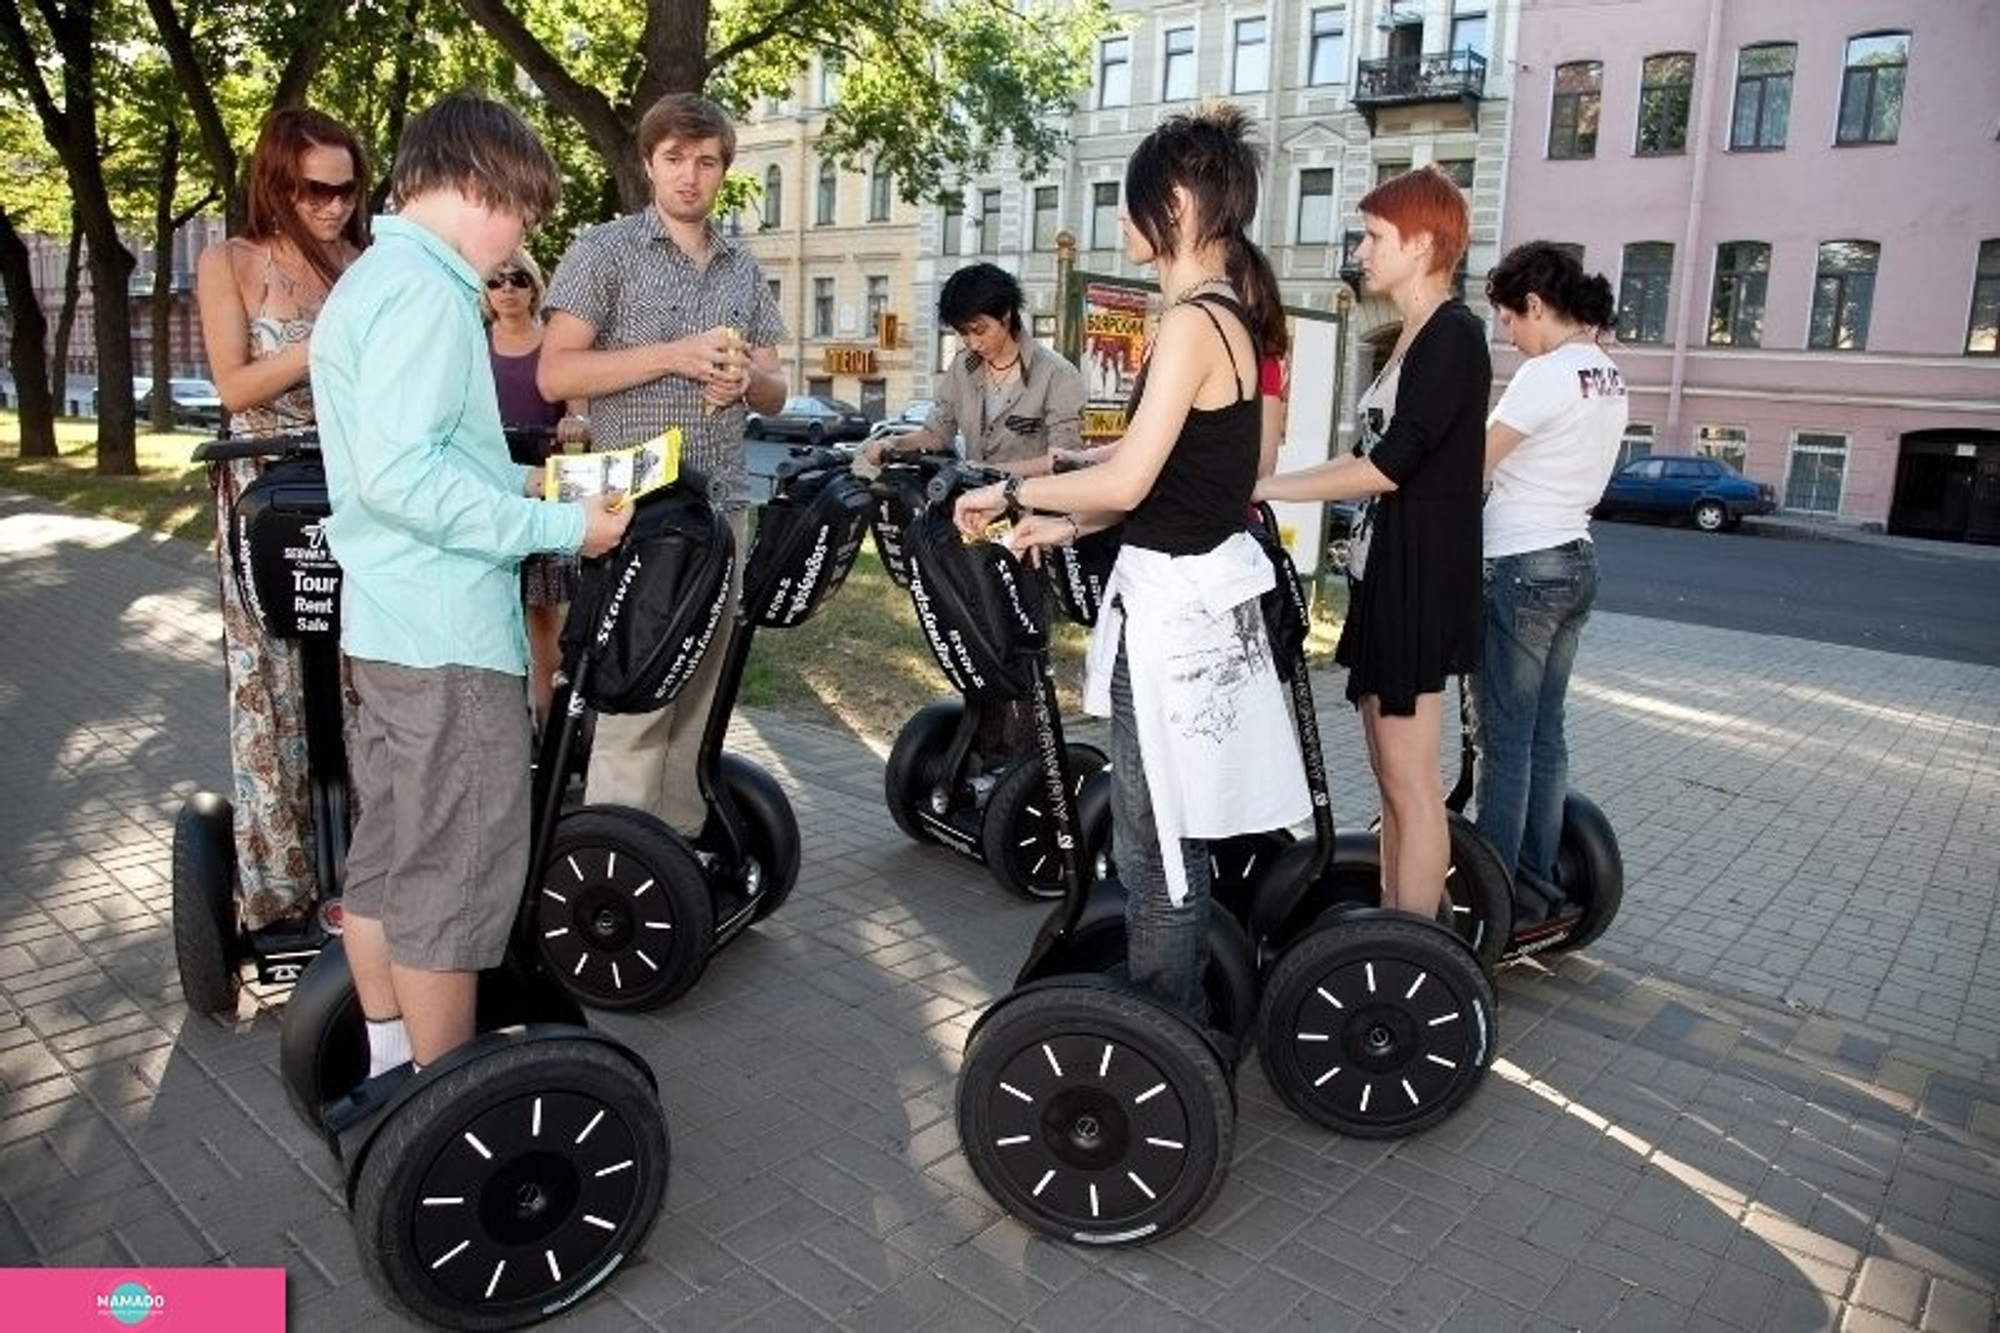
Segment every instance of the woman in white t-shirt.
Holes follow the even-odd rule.
[[[1587,276],[1573,255],[1544,241],[1513,248],[1488,278],[1487,294],[1514,346],[1527,356],[1488,418],[1484,461],[1491,487],[1483,511],[1485,602],[1482,661],[1475,688],[1480,758],[1476,781],[1479,830],[1515,874],[1517,923],[1529,924],[1565,910],[1554,881],[1567,779],[1565,696],[1579,641],[1597,591],[1598,569],[1588,530],[1590,513],[1616,463],[1628,416],[1625,381],[1598,341],[1615,322],[1615,302],[1603,276]]]

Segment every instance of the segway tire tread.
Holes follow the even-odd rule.
[[[235,908],[233,821],[227,801],[205,794],[185,802],[175,819],[172,852],[172,921],[177,969],[186,1004],[197,1013],[234,1012],[240,987],[233,950],[239,925]]]

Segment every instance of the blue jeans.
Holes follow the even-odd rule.
[[[1111,682],[1110,756],[1113,776],[1113,845],[1119,877],[1124,887],[1129,978],[1134,985],[1180,1008],[1199,1022],[1206,1022],[1208,1006],[1203,985],[1208,956],[1208,930],[1211,907],[1209,856],[1206,841],[1182,839],[1180,845],[1190,892],[1178,908],[1169,899],[1160,844],[1138,739],[1127,656],[1121,639]]]
[[[1524,871],[1553,883],[1568,781],[1564,702],[1580,637],[1598,590],[1598,571],[1593,544],[1580,539],[1558,547],[1487,560],[1484,564],[1485,604],[1483,660],[1474,686],[1479,747],[1477,828],[1513,873]]]

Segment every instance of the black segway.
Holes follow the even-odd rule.
[[[341,939],[331,940],[304,970],[283,1012],[279,1064],[287,1096],[344,1164],[349,1206],[364,1270],[398,1307],[430,1322],[465,1329],[513,1328],[551,1317],[586,1297],[645,1241],[664,1198],[669,1166],[668,1134],[651,1070],[631,1049],[585,1026],[581,1009],[541,962],[532,933],[532,872],[502,965],[479,977],[478,1037],[416,1074],[408,1064],[370,1080],[365,1026]],[[686,659],[727,600],[727,566],[671,558],[672,548],[710,554],[716,517],[705,499],[677,486],[643,502],[619,555],[643,555],[668,571],[653,578],[683,591],[683,614],[666,622],[629,615],[636,602],[608,602],[593,621],[604,644],[626,646],[639,629],[675,636],[670,662]],[[562,797],[559,775],[578,730],[566,705],[544,730],[543,759],[535,771],[531,866],[549,858]],[[586,689],[592,669],[615,655],[608,646],[580,658],[575,685]]]
[[[313,856],[319,897],[314,909],[298,921],[246,931],[241,916],[232,802],[221,794],[202,790],[186,799],[174,822],[172,858],[173,928],[177,966],[185,1000],[197,1012],[233,1011],[246,964],[264,985],[291,985],[341,925],[340,885],[349,831],[349,789],[343,732],[337,604],[338,573],[319,526],[328,512],[316,435],[300,434],[256,439],[206,441],[192,455],[215,469],[248,457],[274,460],[269,468],[245,488],[218,539],[224,549],[224,577],[235,579],[244,602],[271,639],[292,644],[300,659],[308,772],[307,802],[314,833]]]
[[[991,735],[993,717],[1023,695],[992,691],[976,680],[961,699],[927,705],[904,723],[883,768],[885,802],[898,828],[915,841],[936,843],[987,867],[1001,886],[1030,899],[1058,898],[1065,892],[1057,825],[1041,793],[1042,779],[1033,753],[985,753],[981,737]],[[891,579],[910,592],[920,625],[933,613],[912,578],[905,546],[910,525],[927,506],[926,489],[942,469],[963,466],[941,455],[900,454],[889,449],[874,484],[870,528]],[[1116,547],[1088,537],[1043,566],[1061,608],[1079,624],[1094,622],[1096,597]],[[1105,769],[1109,760],[1097,746],[1066,741],[1064,759],[1075,800],[1092,775]],[[1088,838],[1101,842],[1109,809],[1094,801],[1083,825]]]
[[[712,956],[749,925],[775,913],[795,888],[802,856],[796,815],[778,782],[755,764],[722,748],[756,628],[800,625],[826,603],[850,572],[866,528],[870,502],[867,486],[849,473],[847,457],[832,450],[796,450],[779,464],[745,570],[737,630],[731,639],[701,743],[697,772],[710,811],[701,834],[690,842],[650,814],[622,807],[587,806],[561,814],[534,895],[535,935],[543,960],[562,985],[587,1006],[625,1010],[655,1008],[680,996],[695,982]],[[649,693],[588,691],[579,684],[569,691],[566,712],[576,724],[591,707],[628,711],[655,705]],[[609,566],[598,579],[606,596],[618,597]],[[726,550],[731,534],[718,517],[715,540]],[[553,772],[567,772],[564,759],[549,758]]]
[[[1572,788],[1565,793],[1554,888],[1561,893],[1561,901],[1551,905],[1532,885],[1522,883],[1506,868],[1511,912],[1501,953],[1502,961],[1542,952],[1569,952],[1593,943],[1608,928],[1622,904],[1624,885],[1622,856],[1614,830],[1599,806]],[[1478,728],[1471,680],[1459,679],[1460,719],[1460,769],[1446,803],[1458,819],[1473,795],[1478,758]],[[1500,858],[1480,839],[1485,855],[1498,867]],[[1469,902],[1465,904],[1467,917],[1488,910]]]
[[[307,804],[314,832],[313,859],[319,894],[311,912],[296,920],[249,931],[242,922],[231,799],[202,790],[187,798],[175,820],[172,856],[173,925],[177,966],[185,1000],[197,1012],[233,1011],[246,966],[265,987],[290,986],[342,927],[341,889],[351,821],[338,640],[338,571],[320,527],[329,510],[317,434],[303,432],[276,436],[204,441],[192,456],[214,469],[240,459],[271,459],[271,466],[245,488],[218,539],[224,551],[224,576],[235,580],[244,602],[272,640],[292,643],[299,654],[307,762]],[[509,449],[531,449],[546,441],[548,430],[508,429]]]

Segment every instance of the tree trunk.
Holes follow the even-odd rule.
[[[604,93],[577,80],[516,16],[507,0],[461,0],[468,14],[503,48],[555,109],[575,122],[612,171],[624,209],[634,211],[645,206],[652,196],[636,148],[636,124],[644,109],[665,92],[701,92],[708,72],[708,30],[711,11],[710,0],[646,0],[647,18],[641,41],[641,68],[626,102],[615,105]]]
[[[171,315],[174,223],[173,202],[178,182],[181,136],[179,122],[169,119],[163,128],[154,212],[154,271],[151,289],[149,319],[152,346],[149,371],[153,384],[149,425],[155,431],[169,431],[173,425],[173,401],[169,386],[173,371]]]
[[[0,207],[0,282],[4,287],[10,314],[11,368],[18,398],[21,459],[53,459],[58,453],[54,427],[55,405],[50,395],[47,356],[47,321],[35,290],[29,250],[4,209]]]
[[[77,311],[80,301],[83,252],[83,235],[74,207],[71,213],[71,230],[64,271],[63,301],[59,309],[51,356],[50,379],[51,392],[60,415],[71,415],[67,410],[69,354]]]

